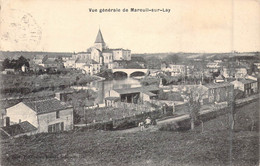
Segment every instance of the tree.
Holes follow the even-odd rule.
[[[168,64],[175,64],[182,61],[180,57],[176,54],[172,54],[174,55],[169,55],[164,58],[163,61],[164,61]]]
[[[239,91],[234,91],[234,89],[232,86],[230,93],[230,95],[228,101],[229,114],[230,124],[230,129],[233,130],[234,130],[235,122],[235,115],[236,111],[235,113],[236,102],[235,102],[241,95]]]
[[[68,95],[68,96],[70,103],[73,107],[74,123],[79,123],[81,121],[80,112],[84,112],[85,111],[84,108],[86,105],[86,103],[90,101],[90,100],[95,98],[95,92],[91,90],[81,90],[76,92],[75,92],[72,94]]]
[[[161,59],[160,59],[156,57],[150,57],[146,59],[146,63],[148,68],[151,69],[160,69],[161,67]]]
[[[6,68],[10,68],[10,61],[7,57],[6,60],[5,58],[2,64],[2,70],[5,70]]]
[[[201,108],[201,102],[202,98],[206,92],[207,91],[203,91],[202,87],[199,87],[197,86],[189,89],[185,92],[187,97],[188,103],[188,111],[190,118],[191,126],[191,130],[193,130],[195,126],[195,121],[196,123],[199,119],[198,120],[199,115],[199,112]],[[202,120],[201,122],[203,123]]]

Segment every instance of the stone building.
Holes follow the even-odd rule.
[[[130,61],[131,59],[131,50],[121,48],[113,49],[108,48],[103,38],[103,36],[100,29],[99,29],[96,39],[93,46],[89,48],[88,48],[86,52],[80,52],[73,55],[72,56],[73,61],[70,60],[68,64],[65,61],[65,66],[76,66],[70,63],[76,63],[77,61],[88,60],[93,60],[93,62],[97,63],[109,69],[113,69],[118,64],[115,64],[115,61]],[[88,63],[87,66],[92,65]],[[96,72],[92,72],[90,73],[94,73]]]
[[[73,129],[73,110],[72,106],[67,105],[59,100],[54,98],[49,98],[51,99],[44,99],[32,101],[31,100],[25,101],[23,101],[13,106],[6,109],[6,116],[10,118],[10,124],[17,124],[21,122],[26,121],[32,125],[37,128],[37,133],[48,132],[52,132],[65,131]]]

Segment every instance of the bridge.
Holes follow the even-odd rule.
[[[112,69],[112,73],[121,72],[127,74],[127,77],[130,77],[131,74],[138,72],[144,73],[144,76],[148,71],[148,69]]]

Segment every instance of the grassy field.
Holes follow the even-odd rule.
[[[2,156],[2,165],[112,165],[137,165],[135,166],[144,165],[154,166],[161,165],[230,165],[230,132],[228,128],[228,119],[226,114],[204,123],[205,131],[201,133],[199,125],[195,131],[178,132],[162,131],[150,131],[131,133],[125,133],[121,131],[89,131],[87,132],[73,131],[67,133],[45,134],[41,134],[34,136],[1,141]],[[259,159],[259,134],[257,124],[259,127],[259,101],[237,108],[235,131],[233,132],[232,147],[232,164],[244,166],[247,165],[258,165]],[[251,114],[255,121],[255,127],[251,132]]]

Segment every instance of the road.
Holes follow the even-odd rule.
[[[174,123],[187,119],[189,119],[189,115],[187,114],[184,115],[181,115],[177,117],[169,118],[170,119],[161,120],[157,121],[157,125],[155,126],[151,126],[147,128],[144,128],[143,132],[144,131],[155,131],[159,130],[160,126],[165,125],[163,124]],[[259,94],[255,94],[257,95],[254,95],[244,99],[238,99],[236,102],[236,103],[241,105],[242,104],[247,104],[247,103],[256,99],[259,98]],[[122,130],[117,130],[116,132],[124,133],[128,133],[141,132],[141,128],[139,127],[135,127],[133,128]],[[219,110],[225,108],[223,107],[219,107],[219,109],[213,109],[209,107],[204,107],[206,108],[202,108],[201,112],[200,110],[200,115],[206,114],[210,112],[219,111]]]

